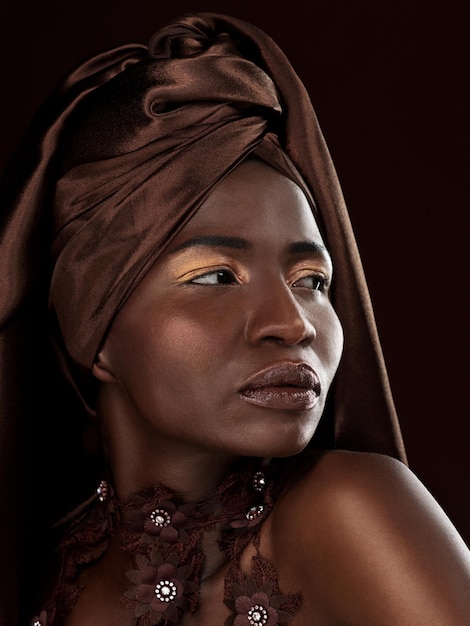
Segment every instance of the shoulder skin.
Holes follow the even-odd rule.
[[[287,591],[301,590],[304,598],[302,613],[309,625],[360,626],[470,626],[470,551],[440,506],[409,468],[393,458],[377,454],[341,451],[329,451],[319,454],[308,468],[300,471],[285,490],[272,513],[267,536],[267,547],[278,570],[281,586]]]

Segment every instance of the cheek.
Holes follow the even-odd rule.
[[[188,383],[190,379],[206,372],[212,372],[220,361],[226,359],[226,352],[230,343],[229,333],[224,331],[225,325],[220,318],[216,319],[204,315],[195,317],[191,314],[173,313],[161,317],[160,322],[153,333],[151,342],[148,341],[148,334],[143,333],[146,340],[142,346],[147,358],[147,362],[153,362],[153,369],[157,370],[160,376],[167,378],[171,376],[185,377]]]
[[[161,331],[156,339],[158,346],[157,350],[168,364],[174,363],[178,366],[183,366],[186,364],[194,368],[199,361],[202,362],[206,360],[210,357],[212,349],[212,345],[205,326],[194,321],[187,317],[181,316],[167,320],[162,324]]]
[[[337,369],[342,355],[344,344],[344,336],[341,323],[337,315],[332,306],[323,312],[320,337],[318,337],[318,342],[320,346],[321,357],[329,378],[330,383]]]

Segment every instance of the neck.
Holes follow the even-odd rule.
[[[114,485],[118,498],[126,498],[131,494],[145,488],[160,485],[164,486],[180,495],[183,500],[189,502],[198,502],[210,498],[224,477],[234,469],[236,462],[226,459],[214,458],[214,454],[195,453],[191,450],[184,450],[181,446],[168,452],[165,445],[153,450],[147,454],[141,453],[138,459],[115,450],[110,455],[110,462]]]
[[[122,513],[122,546],[130,551],[138,544],[143,546],[153,542],[165,557],[175,553],[185,560],[189,559],[189,553],[197,543],[198,547],[193,556],[197,559],[201,581],[209,578],[226,565],[229,555],[236,544],[239,554],[251,536],[250,528],[258,526],[272,504],[272,484],[268,487],[264,472],[260,471],[261,461],[244,459],[219,485],[217,481],[204,491],[195,486],[191,493],[197,497],[185,497],[185,493],[167,484],[175,478],[176,472],[169,472],[170,479],[132,494],[123,502],[119,503]],[[187,473],[183,472],[183,476],[187,484]],[[227,552],[227,541],[232,547]],[[248,463],[243,468],[241,463]]]
[[[98,414],[102,428],[102,435],[104,439],[115,490],[118,498],[123,499],[142,489],[158,485],[162,485],[177,493],[187,502],[197,502],[209,498],[226,475],[235,469],[238,459],[216,451],[206,449],[180,439],[176,440],[155,433],[153,427],[142,421],[129,420],[120,405],[113,407],[113,402],[106,398],[101,398]]]

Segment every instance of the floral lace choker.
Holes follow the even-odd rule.
[[[205,576],[204,538],[211,532],[229,564],[225,577],[223,601],[230,611],[225,626],[273,626],[287,624],[300,607],[300,594],[283,595],[280,591],[276,572],[272,564],[259,553],[261,524],[271,510],[282,484],[271,467],[263,466],[250,471],[234,473],[225,479],[212,499],[199,503],[187,503],[170,490],[162,486],[140,491],[122,502],[117,500],[107,482],[101,481],[92,503],[75,518],[60,545],[63,564],[61,578],[47,609],[33,619],[32,626],[57,626],[65,621],[80,593],[77,581],[81,568],[99,560],[106,551],[111,537],[118,533],[124,550],[131,555],[133,568],[126,573],[130,586],[120,600],[134,613],[134,626],[168,626],[179,623],[183,615],[197,611],[201,585]],[[250,541],[255,549],[250,571],[246,573],[240,569],[240,556]]]

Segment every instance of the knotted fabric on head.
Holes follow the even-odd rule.
[[[406,460],[362,267],[338,180],[307,91],[282,51],[265,32],[242,20],[208,12],[184,15],[156,33],[148,45],[125,45],[92,57],[65,77],[39,112],[7,168],[0,190],[2,212],[0,268],[0,312],[2,384],[0,460],[2,476],[9,476],[19,456],[14,444],[24,390],[17,382],[34,379],[38,372],[24,373],[27,347],[22,354],[16,347],[28,337],[46,337],[50,326],[65,368],[87,403],[85,388],[91,378],[90,369],[97,352],[117,312],[178,230],[188,221],[217,183],[251,153],[265,160],[307,188],[335,268],[334,304],[345,333],[344,354],[328,404],[328,416],[333,434],[333,447],[380,452]],[[2,498],[17,494],[11,481],[2,481]]]
[[[203,31],[197,28],[198,20],[188,20],[188,26],[169,27],[152,40],[148,59],[134,64],[83,99],[70,117],[61,141],[66,171],[58,182],[55,199],[53,256],[54,264],[50,294],[51,307],[57,316],[66,348],[74,361],[89,370],[112,317],[151,266],[169,240],[190,217],[217,182],[262,141],[267,141],[270,122],[280,116],[281,110],[274,83],[264,71],[241,55],[228,35],[207,24]]]

